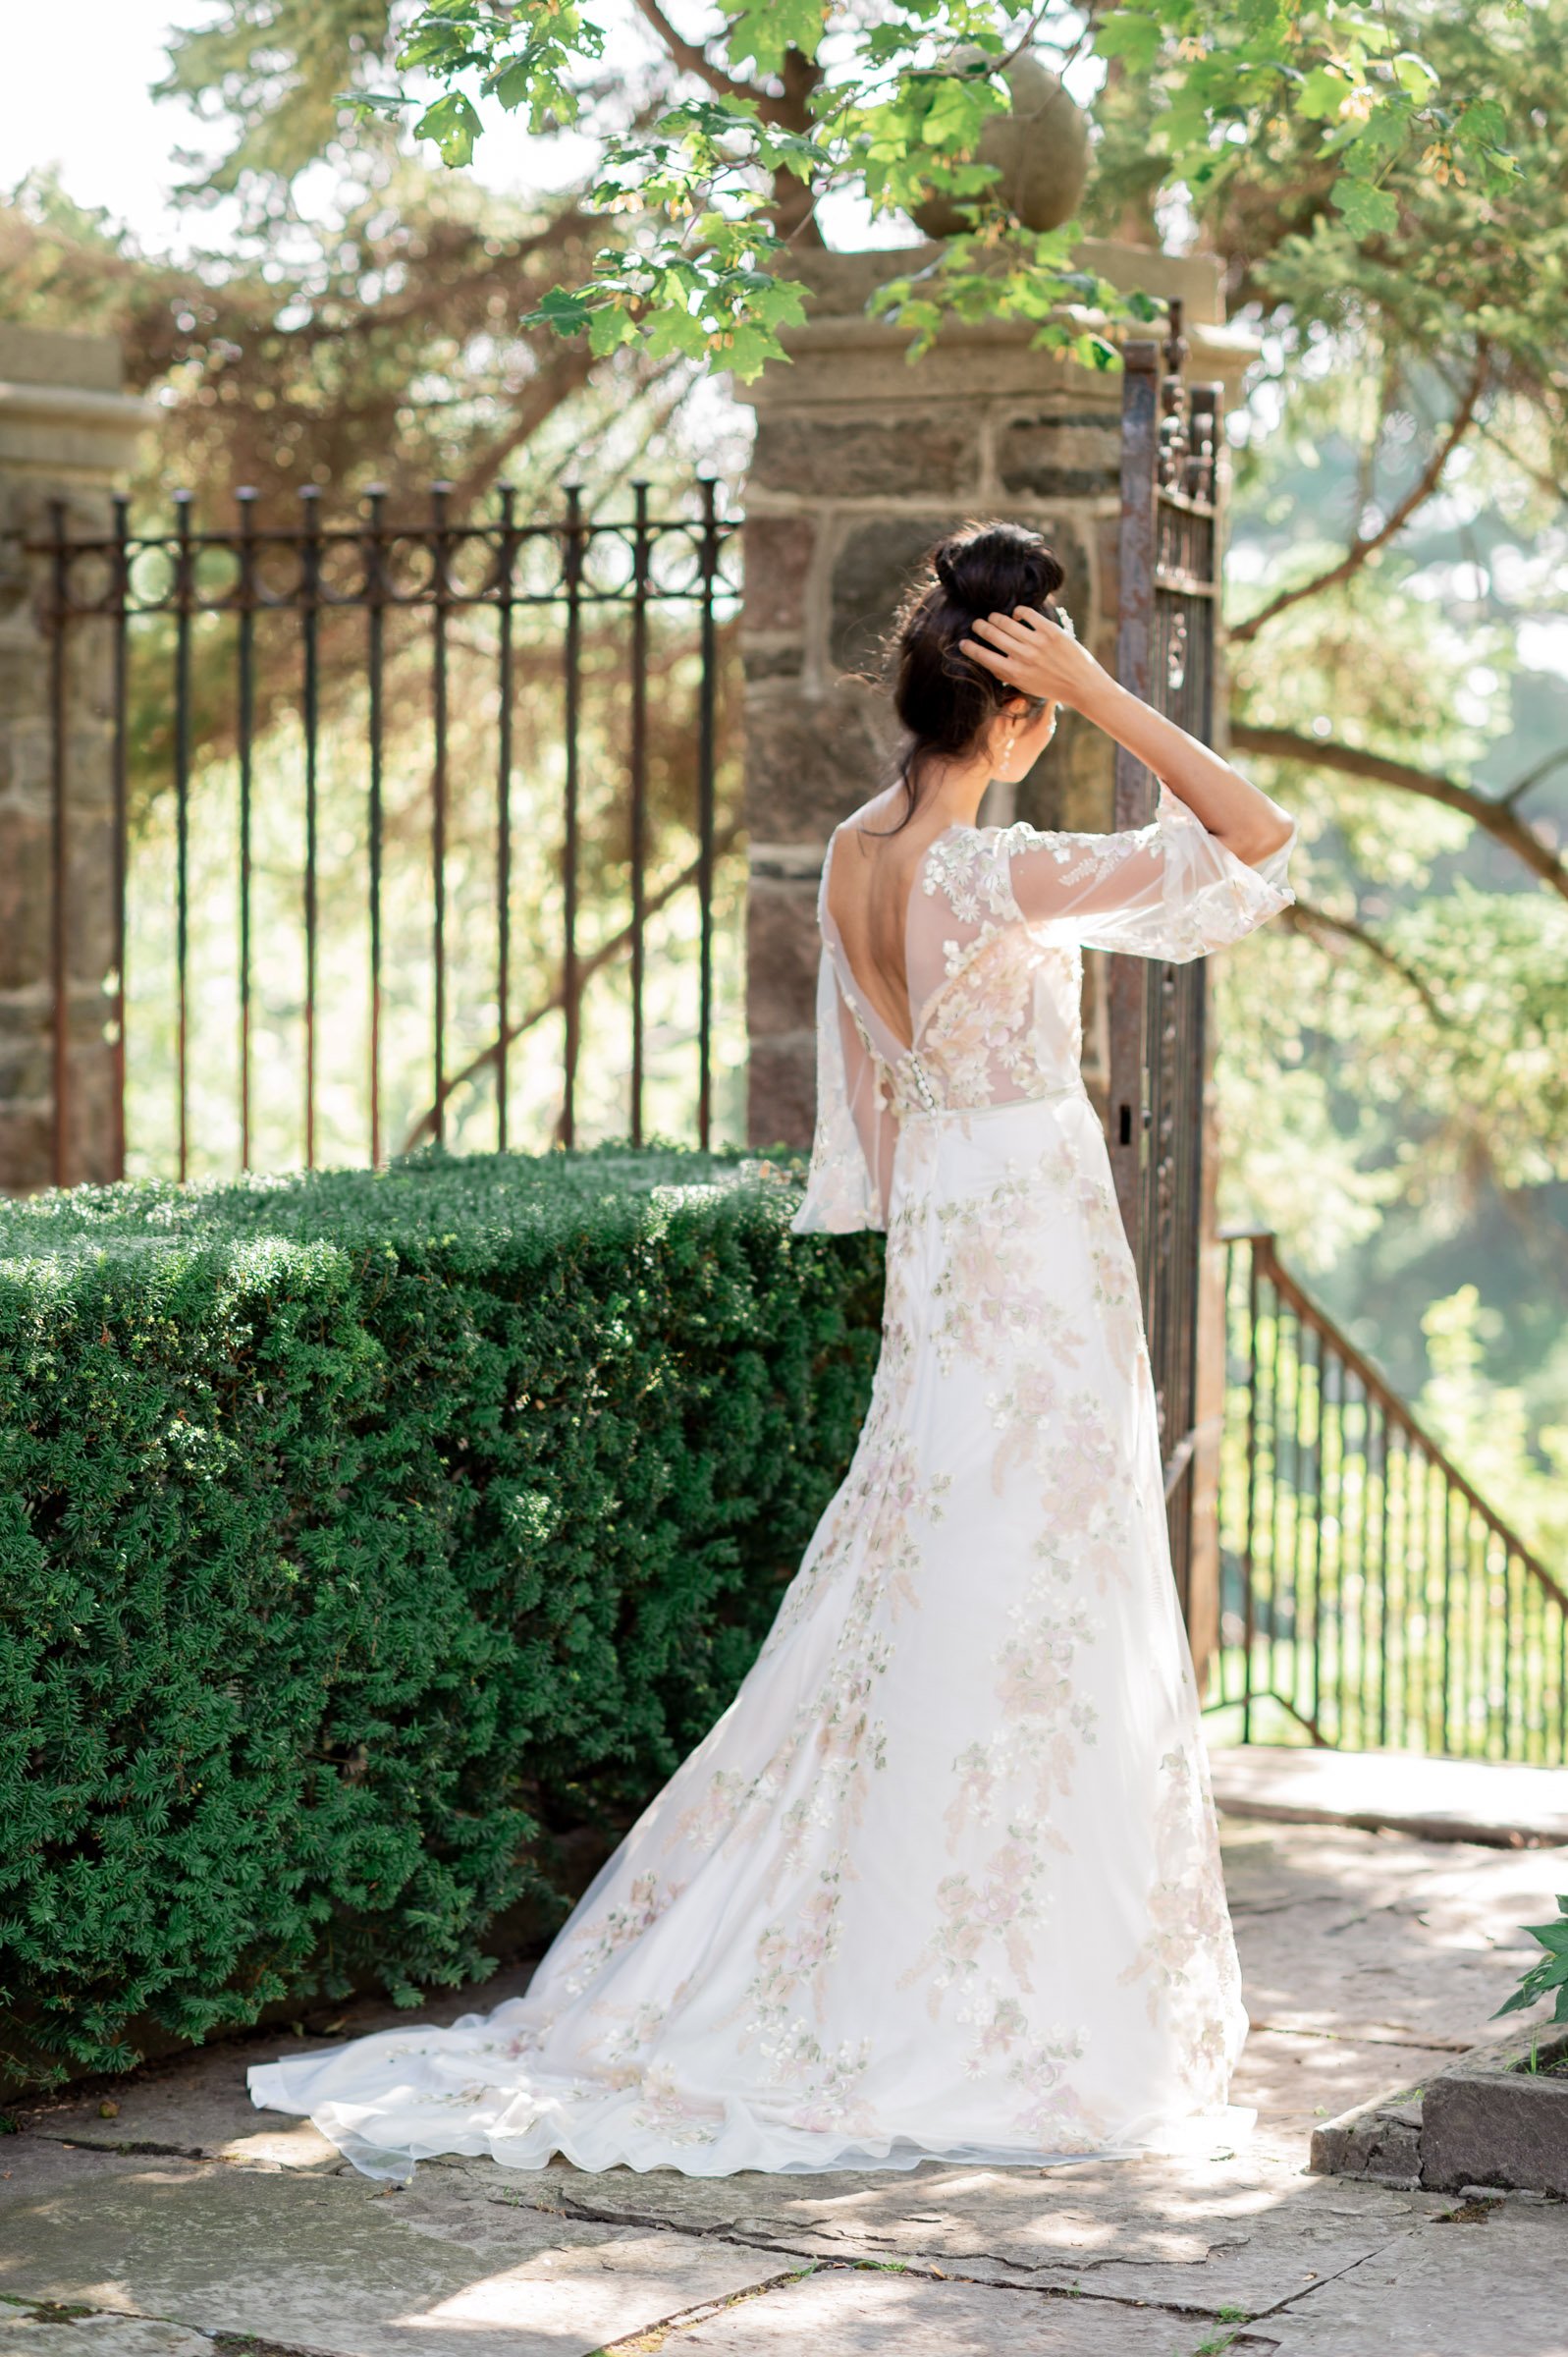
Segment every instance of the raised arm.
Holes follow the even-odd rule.
[[[1051,925],[1081,946],[1184,962],[1232,944],[1286,906],[1293,897],[1285,880],[1290,839],[1258,862],[1243,861],[1166,788],[1162,789],[1156,819],[1142,829],[1098,833],[1042,832],[1021,824],[1004,831],[1000,840],[1007,854],[1009,890],[1022,916],[1033,925]]]
[[[1258,866],[1290,844],[1295,829],[1287,813],[1212,749],[1114,682],[1084,646],[1036,609],[1019,607],[1012,616],[994,614],[975,623],[976,637],[963,640],[963,651],[1022,693],[1077,709],[1148,766],[1173,792],[1215,839],[1245,865]]]

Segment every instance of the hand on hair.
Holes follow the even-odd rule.
[[[1104,674],[1092,655],[1065,630],[1037,608],[1018,606],[1010,616],[999,612],[976,620],[973,629],[987,643],[966,637],[961,642],[962,652],[1025,695],[1074,707]]]

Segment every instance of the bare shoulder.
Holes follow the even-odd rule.
[[[903,814],[901,789],[895,785],[872,796],[850,813],[833,830],[833,840],[855,838],[867,850],[875,850],[880,840],[889,839]]]

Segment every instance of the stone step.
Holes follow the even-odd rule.
[[[1568,1843],[1568,1770],[1387,1752],[1349,1752],[1305,1747],[1243,1745],[1214,1750],[1211,1761],[1216,1803],[1228,1816],[1288,1822],[1333,1824],[1368,1830],[1394,1830],[1434,1840],[1475,1842],[1503,1847],[1545,1847]]]

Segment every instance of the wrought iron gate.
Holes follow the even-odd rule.
[[[1200,1466],[1217,1446],[1218,1416],[1203,1421],[1199,1396],[1200,1275],[1204,1222],[1205,967],[1202,960],[1178,965],[1121,957],[1111,959],[1108,990],[1110,1152],[1118,1198],[1137,1261],[1158,1401],[1173,1565],[1183,1609],[1195,1636],[1194,1513]],[[1207,743],[1213,740],[1219,545],[1217,467],[1221,389],[1186,383],[1180,303],[1172,302],[1166,339],[1130,341],[1124,349],[1118,667],[1121,683]],[[1117,828],[1141,827],[1154,815],[1157,785],[1146,766],[1118,747],[1113,820]]]
[[[716,879],[733,844],[722,630],[738,609],[738,521],[709,478],[664,508],[637,482],[624,513],[591,516],[570,486],[555,516],[520,515],[504,487],[489,516],[456,515],[441,484],[418,519],[393,517],[373,490],[357,514],[327,517],[313,488],[281,520],[240,490],[233,523],[206,523],[179,493],[172,527],[134,530],[121,498],[109,528],[83,530],[58,499],[39,541],[52,685],[49,732],[53,842],[54,1178],[76,1180],[68,1001],[74,941],[106,937],[111,1174],[127,1169],[128,1056],[160,1080],[156,1104],[132,1125],[133,1168],[176,1177],[350,1159],[375,1163],[427,1137],[502,1147],[686,1127],[706,1146],[714,1129],[717,962],[735,927],[716,928]],[[83,748],[67,723],[72,688],[86,680],[103,715],[109,793],[101,813],[83,789]]]

